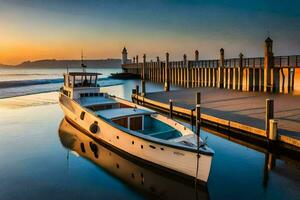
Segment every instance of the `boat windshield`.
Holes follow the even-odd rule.
[[[75,76],[75,80],[74,87],[96,87],[97,83],[96,80],[96,76],[92,75],[83,75],[81,76]]]
[[[65,85],[69,87],[97,87],[97,75],[86,75],[83,74],[79,75],[74,75],[65,77]]]

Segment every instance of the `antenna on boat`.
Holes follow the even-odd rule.
[[[196,168],[195,181],[195,185],[196,199],[198,199],[197,186],[197,180],[199,168],[200,150],[200,129],[201,115],[200,111],[201,105],[200,107],[201,101],[201,94],[202,93],[198,92],[196,94],[196,109],[195,107],[196,113],[196,128],[197,146],[197,161]]]
[[[83,50],[81,50],[81,66],[83,70],[83,72],[86,72],[86,67],[88,66],[84,65],[83,60]]]

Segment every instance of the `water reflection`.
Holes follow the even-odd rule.
[[[210,179],[213,183],[209,185],[209,189],[214,188],[225,178],[219,175],[222,168],[228,168],[232,169],[232,172],[225,172],[230,176],[237,176],[244,177],[234,184],[236,188],[236,194],[230,197],[243,195],[244,188],[242,187],[238,189],[239,186],[250,185],[251,191],[251,195],[262,198],[268,197],[276,199],[280,199],[283,197],[289,197],[285,199],[292,199],[296,196],[300,197],[297,188],[299,188],[300,178],[300,160],[299,153],[284,151],[282,149],[272,148],[264,143],[247,141],[242,137],[231,132],[205,127],[203,133],[203,137],[209,136],[209,145],[216,150],[216,155],[214,158],[213,168]],[[216,194],[213,190],[209,190],[212,197]],[[281,193],[278,197],[276,193]],[[236,162],[232,161],[236,158]],[[253,198],[250,195],[249,199]],[[248,169],[244,171],[241,169]]]
[[[61,123],[59,129],[59,136],[63,146],[81,156],[91,161],[117,178],[131,186],[136,190],[147,196],[147,198],[152,197],[164,199],[209,199],[209,195],[206,187],[199,185],[195,188],[194,181],[188,182],[180,179],[173,175],[152,168],[136,161],[129,157],[122,155],[109,147],[94,140],[88,136],[76,129],[64,119]]]

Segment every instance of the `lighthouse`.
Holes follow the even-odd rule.
[[[128,56],[127,50],[125,46],[122,51],[122,64],[127,64],[128,62],[127,56]]]

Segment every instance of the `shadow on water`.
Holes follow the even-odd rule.
[[[148,198],[171,199],[209,199],[209,194],[206,186],[197,185],[196,189],[193,181],[189,182],[181,179],[175,176],[159,170],[150,166],[144,165],[127,156],[115,151],[114,149],[93,139],[74,127],[63,118],[59,128],[59,137],[61,142],[64,147],[72,151],[89,160],[93,163],[106,171],[110,174],[132,187],[132,188]]]

